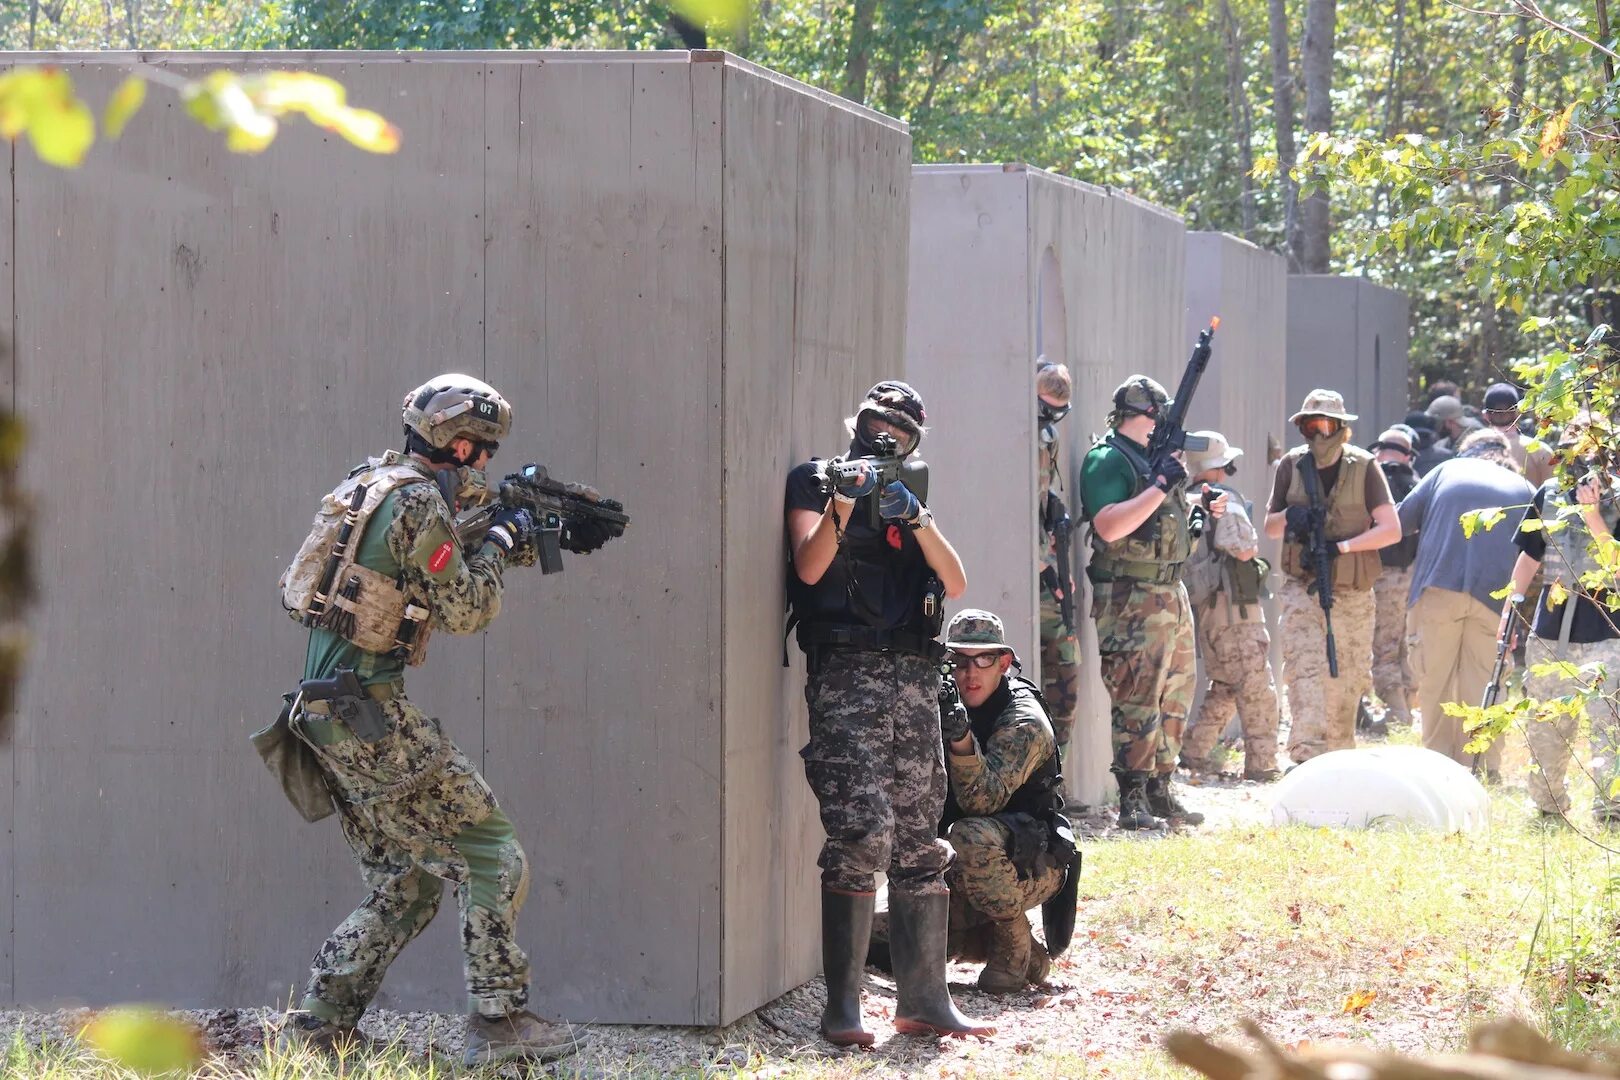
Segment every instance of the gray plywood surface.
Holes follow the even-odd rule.
[[[781,666],[784,563],[782,480],[800,460],[839,453],[847,439],[840,423],[862,391],[899,368],[898,312],[904,309],[904,241],[893,222],[904,222],[909,138],[903,131],[869,124],[833,103],[808,100],[744,67],[726,69],[726,454],[726,760],[724,1022],[812,977],[819,970],[817,852],[822,838],[797,752],[807,739],[801,654],[789,643],[791,667]],[[780,702],[780,713],[760,705]]]
[[[0,1002],[13,998],[13,929],[16,893],[13,877],[13,846],[16,812],[13,744],[10,736],[0,733],[0,813],[6,815],[0,833]],[[16,153],[15,145],[11,143],[0,152],[7,165],[0,208],[0,400],[8,410],[14,406],[13,293],[12,257],[13,185],[11,164]],[[0,65],[0,73],[9,69]]]
[[[1291,412],[1299,407],[1305,394],[1317,386],[1338,390],[1344,395],[1350,412],[1357,414],[1355,441],[1362,446],[1376,438],[1382,428],[1400,420],[1407,413],[1407,302],[1403,294],[1358,277],[1309,275],[1289,277],[1288,398]],[[1290,427],[1288,445],[1299,445],[1299,434]]]
[[[318,942],[364,892],[335,826],[300,825],[245,742],[299,672],[305,639],[274,604],[275,580],[304,533],[318,498],[360,457],[400,443],[397,405],[406,390],[438,371],[459,369],[492,380],[515,401],[516,425],[494,471],[535,460],[624,499],[636,521],[626,538],[556,577],[512,570],[501,618],[485,636],[438,637],[410,692],[485,769],[531,856],[535,880],[520,927],[541,1009],[577,1018],[713,1024],[814,973],[814,813],[793,753],[803,742],[802,669],[779,676],[781,483],[787,457],[819,449],[876,373],[900,366],[905,271],[905,130],[715,54],[511,57],[273,57],[318,65],[406,131],[400,155],[376,159],[296,124],[262,157],[238,158],[158,99],[80,172],[54,173],[17,153],[18,398],[38,433],[29,478],[41,491],[41,576],[49,585],[9,766],[16,812],[6,865],[18,884],[2,1001],[155,1000],[189,1006],[284,1001]],[[454,902],[390,972],[380,1005],[459,1009],[462,998]],[[789,122],[779,147],[798,163],[781,177],[743,159],[744,180],[722,183],[726,87],[771,99],[757,123]],[[756,259],[770,313],[727,304],[722,195],[791,213],[738,231],[742,243],[793,241]],[[98,56],[75,71],[93,100],[107,94],[121,72]],[[728,519],[731,465],[769,481]],[[759,399],[776,421],[725,416],[726,403]],[[728,551],[754,553],[742,575],[724,569]]]
[[[1028,176],[1022,171],[965,171],[917,166],[913,171],[906,375],[926,401],[932,431],[921,449],[930,466],[930,504],[967,569],[968,593],[948,606],[949,613],[971,606],[997,612],[1008,629],[1009,639],[1032,674],[1038,666],[1037,610],[1031,565],[1037,546],[1036,525],[1033,289],[1028,228]],[[1010,553],[1028,552],[1021,562]]]

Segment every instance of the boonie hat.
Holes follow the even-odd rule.
[[[1317,388],[1307,394],[1301,409],[1289,418],[1289,423],[1296,423],[1302,418],[1309,416],[1324,416],[1340,420],[1347,423],[1356,420],[1359,416],[1347,412],[1343,396],[1338,392]]]
[[[992,649],[1011,653],[1014,649],[1006,643],[1003,622],[993,613],[980,609],[963,609],[952,618],[947,628],[945,646],[951,649]]]
[[[1242,456],[1244,452],[1241,448],[1231,447],[1224,435],[1214,430],[1205,430],[1190,433],[1190,437],[1202,438],[1208,440],[1208,447],[1204,451],[1187,453],[1186,469],[1190,476],[1215,468],[1223,468]]]

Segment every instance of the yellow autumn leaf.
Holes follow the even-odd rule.
[[[39,158],[46,163],[60,167],[74,167],[81,163],[95,138],[95,120],[89,108],[81,101],[72,97],[68,100],[43,106],[33,112],[28,121],[28,137]]]
[[[1549,586],[1548,603],[1549,607],[1557,607],[1562,605],[1569,599],[1567,590],[1560,581],[1555,581]]]
[[[1540,137],[1539,150],[1544,157],[1553,157],[1563,146],[1574,107],[1573,103],[1562,112],[1550,118],[1544,127]]]
[[[1345,999],[1342,1012],[1348,1014],[1358,1014],[1364,1011],[1377,997],[1377,991],[1364,989],[1353,992]]]
[[[751,0],[671,0],[670,6],[690,21],[700,26],[717,26],[732,30],[740,29],[748,20]]]
[[[103,115],[103,127],[108,138],[116,140],[144,102],[146,91],[145,79],[133,75],[126,78],[110,98]]]

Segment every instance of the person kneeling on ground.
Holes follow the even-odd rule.
[[[1069,823],[1063,816],[1062,779],[1049,711],[1034,683],[1009,673],[1017,660],[996,614],[971,608],[955,615],[946,633],[953,674],[944,678],[941,693],[942,732],[947,748],[949,791],[941,829],[957,855],[946,877],[951,893],[949,941],[953,958],[986,961],[976,985],[986,993],[1014,993],[1045,981],[1052,957],[1066,949],[1073,927],[1080,862]],[[1047,945],[1035,940],[1026,912],[1042,906]]]

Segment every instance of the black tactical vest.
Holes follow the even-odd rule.
[[[1064,807],[1063,780],[1058,759],[1055,753],[1030,775],[997,814],[1023,813],[1046,822]],[[1004,682],[981,706],[969,710],[970,728],[981,746],[987,745],[1001,715],[1020,699],[1029,698],[1039,704],[1042,713],[1050,717],[1050,712],[1039,689],[1029,679],[1008,675]],[[967,816],[957,803],[954,792],[948,792],[939,832],[942,836],[950,825]]]
[[[1413,468],[1404,464],[1388,462],[1380,464],[1390,490],[1393,501],[1398,504],[1414,489],[1418,481]],[[1380,550],[1380,560],[1384,567],[1402,569],[1409,567],[1414,563],[1419,536],[1415,533],[1404,537],[1397,543]]]

